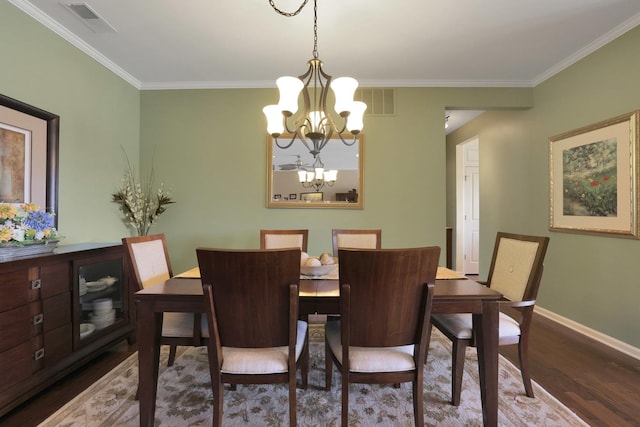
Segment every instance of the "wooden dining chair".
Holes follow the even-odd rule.
[[[535,304],[543,270],[543,262],[549,241],[549,237],[542,237],[498,232],[486,285],[503,294],[504,300],[500,302],[499,324],[499,345],[507,345],[518,344],[520,369],[526,394],[529,398],[534,396],[529,369],[528,352],[530,328]],[[452,341],[452,404],[458,406],[460,402],[461,388],[465,359],[466,347],[476,345],[471,314],[433,314],[431,323]],[[509,310],[508,314],[501,310]]]
[[[381,229],[332,229],[333,255],[336,257],[340,248],[374,249],[381,249]]]
[[[125,260],[137,284],[138,289],[147,288],[173,277],[165,234],[154,234],[145,236],[122,238],[122,242],[125,250]],[[170,346],[168,366],[172,366],[175,360],[177,346],[201,346],[203,335],[208,337],[208,330],[206,320],[198,313],[165,313],[163,317],[163,325],[161,339],[161,344]],[[138,330],[137,333],[151,333],[148,331]]]
[[[325,337],[326,389],[330,391],[333,363],[342,375],[342,426],[348,426],[349,404],[349,384],[354,383],[395,384],[412,381],[415,426],[424,426],[423,401],[423,386],[424,364],[427,358],[431,332],[430,319],[436,273],[440,254],[440,247],[419,248],[378,250],[372,249],[340,249],[338,253],[340,261],[340,320],[327,322],[325,326]]]
[[[260,249],[275,249],[299,247],[302,252],[307,252],[308,244],[308,229],[292,230],[264,230],[260,230]]]
[[[208,353],[213,393],[213,426],[220,426],[222,421],[224,384],[258,384],[289,383],[289,417],[291,426],[296,426],[296,369],[301,368],[303,389],[307,387],[309,357],[308,340],[308,323],[298,319],[298,288],[301,250],[296,249],[250,250],[229,250],[198,248],[196,252],[201,273],[208,321],[211,338],[208,342]]]

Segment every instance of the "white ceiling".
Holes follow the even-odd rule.
[[[464,0],[450,1],[398,0],[318,0],[318,51],[327,72],[335,77],[345,75],[357,78],[362,86],[485,86],[531,87],[541,82],[640,23],[640,0]],[[313,39],[313,0],[297,16],[289,18],[277,14],[265,0],[86,0],[86,4],[111,26],[116,32],[95,32],[62,5],[68,3],[83,3],[79,0],[8,0],[87,53],[139,89],[259,87],[275,87],[275,79],[282,75],[298,75],[306,71],[306,61],[312,57]],[[284,11],[294,11],[302,0],[273,0]]]

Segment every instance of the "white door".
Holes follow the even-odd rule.
[[[460,144],[456,148],[456,204],[457,208],[456,217],[456,259],[455,270],[464,274],[479,274],[479,166],[479,138],[473,138]]]
[[[465,186],[464,221],[464,242],[463,269],[465,274],[479,274],[479,166],[465,166]]]

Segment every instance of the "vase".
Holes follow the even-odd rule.
[[[0,245],[0,262],[8,261],[42,254],[51,253],[57,247],[58,241],[49,241],[45,242],[39,242],[27,243],[20,246],[12,245]]]

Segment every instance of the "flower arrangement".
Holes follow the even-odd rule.
[[[14,204],[10,203],[0,203],[0,246],[21,246],[38,243],[46,243],[59,240],[60,237],[54,225],[54,221],[53,214],[41,210],[39,206],[33,203]]]
[[[143,236],[148,234],[151,227],[156,221],[159,215],[166,211],[166,205],[175,203],[171,198],[169,193],[164,187],[162,182],[157,190],[153,192],[154,178],[154,171],[152,167],[150,173],[145,182],[138,181],[135,172],[125,155],[126,161],[126,167],[120,189],[112,194],[112,202],[117,203],[120,210],[124,215],[123,221],[135,229],[138,236]]]

